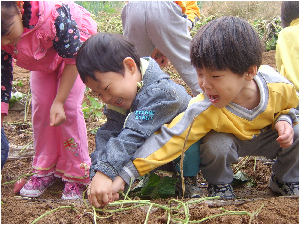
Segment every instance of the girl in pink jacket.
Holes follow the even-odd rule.
[[[1,81],[12,82],[12,70],[7,68],[11,68],[12,58],[15,59],[17,65],[31,71],[30,81],[32,93],[32,116],[35,155],[32,164],[35,173],[20,191],[21,196],[32,197],[38,197],[60,177],[65,182],[65,187],[61,199],[76,199],[80,197],[86,185],[90,182],[89,175],[90,160],[87,141],[86,126],[81,108],[85,87],[80,78],[75,63],[75,56],[81,45],[90,35],[97,33],[97,25],[90,17],[90,13],[83,8],[72,2],[36,1],[27,2],[1,1],[1,47],[2,63]],[[1,106],[7,109],[5,101]]]

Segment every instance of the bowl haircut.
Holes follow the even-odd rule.
[[[226,16],[211,21],[205,25],[201,27],[192,40],[190,47],[191,64],[197,69],[201,69],[205,68],[214,71],[218,70],[220,71],[228,69],[235,74],[243,75],[251,66],[256,65],[258,69],[261,64],[263,48],[261,41],[256,31],[245,19],[231,16]]]
[[[140,70],[140,58],[134,45],[124,36],[119,34],[105,33],[100,32],[90,37],[90,38],[85,41],[79,50],[76,59],[76,65],[81,78],[84,83],[86,82],[86,77],[90,77],[96,81],[95,72],[115,72],[124,75],[125,69],[123,64],[123,60],[127,57],[131,57],[135,62],[137,66],[138,70]]]

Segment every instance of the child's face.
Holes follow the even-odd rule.
[[[247,72],[242,76],[234,73],[229,70],[221,71],[212,71],[205,69],[197,69],[198,78],[198,82],[200,87],[211,102],[214,106],[218,108],[222,108],[231,102],[239,103],[234,100],[239,99],[241,91],[247,84],[246,78]]]
[[[22,17],[21,14],[16,14],[13,19],[12,24],[8,30],[9,30],[7,34],[2,36],[1,37],[1,46],[8,45],[12,45],[17,43],[20,39],[21,35],[22,35],[24,30],[22,21]]]
[[[127,110],[131,108],[132,103],[136,96],[137,90],[137,83],[138,81],[135,74],[133,74],[127,70],[126,70],[124,75],[114,72],[95,72],[95,76],[98,81],[93,80],[90,76],[86,78],[86,86],[91,89],[101,98],[104,103],[112,105],[123,108]]]

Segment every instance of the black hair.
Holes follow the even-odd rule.
[[[230,69],[233,73],[241,75],[245,73],[251,66],[255,65],[258,67],[261,65],[263,48],[260,38],[255,30],[245,19],[231,16],[225,16],[211,21],[205,25],[201,27],[192,40],[190,47],[191,64],[197,69],[207,68],[213,71],[218,70],[223,70]]]
[[[281,24],[283,28],[288,27],[292,21],[293,20],[299,18],[299,1],[282,1],[281,10]]]
[[[125,69],[123,64],[123,60],[127,57],[131,57],[135,62],[139,71],[140,71],[140,58],[134,45],[124,36],[120,34],[105,33],[99,32],[86,40],[80,48],[76,57],[76,65],[81,78],[84,83],[86,82],[86,77],[88,76],[95,80],[97,80],[94,74],[95,71],[102,72],[116,72],[124,75]]]
[[[10,26],[12,25],[12,21],[15,15],[19,14],[19,9],[17,6],[16,1],[1,1],[1,36],[6,35],[9,31]],[[31,17],[31,5],[30,1],[24,1],[24,6],[23,4],[24,12],[22,17],[23,25],[24,27],[30,29],[32,28],[29,24]]]

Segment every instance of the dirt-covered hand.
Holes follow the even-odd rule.
[[[288,122],[284,121],[278,121],[275,125],[275,129],[277,130],[278,134],[279,137],[276,139],[282,148],[286,148],[290,147],[293,143],[294,133],[294,131],[292,127]]]
[[[168,65],[169,61],[167,57],[161,52],[160,52],[156,47],[151,55],[152,58],[158,63],[161,68],[164,67],[166,67]]]
[[[97,208],[103,207],[107,205],[108,203],[113,201],[112,194],[112,180],[107,176],[98,170],[97,172],[93,178],[89,186],[88,192],[88,198],[89,202]]]

